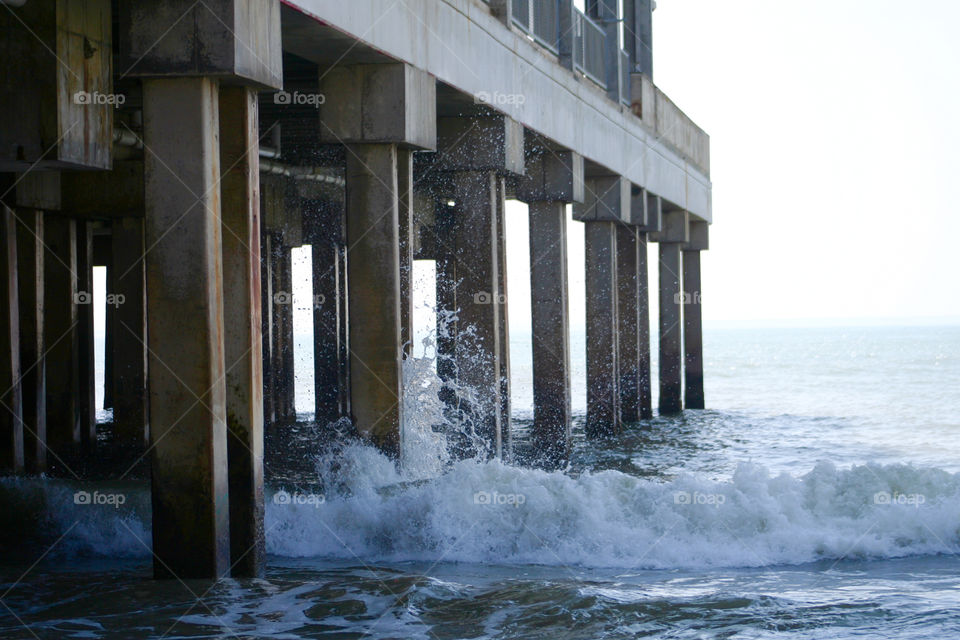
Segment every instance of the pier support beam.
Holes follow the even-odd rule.
[[[150,358],[149,364],[150,424],[151,437],[154,571],[158,577],[218,577],[227,574],[230,559],[223,303],[219,183],[220,177],[218,138],[218,87],[216,81],[202,78],[143,80],[145,145],[151,150],[145,156],[145,237],[148,248],[146,273]]]
[[[72,219],[47,213],[44,222],[44,242],[46,250],[44,257],[45,280],[44,289],[44,325],[47,373],[46,386],[47,440],[51,453],[61,457],[81,441],[80,418],[77,406],[79,393],[79,337],[78,322],[79,318],[77,266],[77,222]]]
[[[689,240],[688,214],[684,211],[662,212],[662,231],[653,235],[655,241],[659,243],[659,332],[659,378],[660,384],[659,411],[661,415],[677,414],[682,410],[682,324],[681,254],[683,244]]]
[[[585,203],[574,206],[574,218],[585,222],[585,240],[587,359],[587,411],[586,434],[591,437],[618,434],[622,428],[620,407],[618,321],[617,226],[629,223],[630,201],[630,181],[618,176],[601,176],[586,179]]]
[[[230,507],[230,557],[233,576],[255,577],[263,574],[266,559],[264,525],[263,452],[263,401],[260,272],[260,213],[257,93],[252,89],[240,86],[220,88],[220,161],[223,173],[220,186],[222,198],[223,305],[231,312],[224,316],[224,350],[226,367],[226,385],[227,443]]]
[[[44,341],[44,217],[41,211],[33,209],[19,209],[17,213],[18,290],[19,294],[20,352],[24,430],[24,447],[27,470],[36,473],[43,473],[47,467],[46,416],[46,361]]]
[[[113,307],[108,306],[108,317],[112,317],[112,339],[107,341],[107,347],[112,353],[112,380],[107,382],[112,386],[114,431],[118,440],[133,448],[144,446],[148,438],[147,367],[147,348],[144,241],[143,219],[134,217],[114,218],[112,225],[112,291],[115,303]]]
[[[16,220],[13,210],[0,203],[0,359],[0,437],[0,471],[19,473],[24,472],[24,437],[21,383],[20,341]]]
[[[639,417],[643,420],[653,418],[650,313],[649,255],[648,250],[650,234],[661,231],[661,202],[660,198],[644,190],[639,196],[634,196],[633,208],[636,209],[641,205],[636,202],[637,197],[643,198],[646,203],[646,223],[642,226],[638,237],[637,268],[637,276],[639,284],[638,311],[638,331],[639,345],[638,356],[639,390]]]
[[[404,359],[411,357],[413,350],[413,256],[414,205],[413,152],[407,149],[398,149],[398,165],[399,238],[400,272],[401,329],[401,341]]]
[[[635,422],[640,418],[639,323],[639,233],[637,227],[632,225],[621,225],[616,228],[617,238],[617,271],[618,289],[617,293],[618,311],[618,380],[621,419],[625,422]]]
[[[96,398],[93,287],[93,222],[77,220],[77,262],[78,292],[76,300],[78,307],[78,323],[77,327],[79,360],[78,365],[78,410],[80,422],[81,441],[86,449],[96,446]]]
[[[500,457],[509,453],[509,398],[509,366],[507,320],[503,242],[501,230],[505,198],[504,176],[524,173],[523,126],[508,118],[499,116],[487,118],[441,118],[438,124],[438,153],[433,160],[444,175],[454,204],[442,217],[443,236],[438,243],[438,310],[457,317],[450,336],[438,342],[438,353],[452,352],[452,363],[437,370],[445,381],[453,377],[451,404],[476,439],[468,447],[482,446],[492,456]]]
[[[567,231],[566,203],[583,202],[583,159],[577,153],[566,151],[554,151],[531,144],[526,153],[526,174],[518,186],[518,198],[528,203],[529,223],[534,412],[533,438],[534,462],[549,469],[563,466],[570,456],[572,418],[571,414]]]
[[[349,394],[346,340],[346,315],[345,222],[343,201],[331,200],[310,200],[305,207],[305,226],[310,226],[305,239],[312,246],[314,378],[315,398],[315,420],[322,424],[335,423],[340,417],[349,415]]]
[[[320,89],[327,99],[321,107],[321,141],[346,145],[346,236],[349,253],[347,269],[351,412],[356,429],[390,456],[398,457],[402,449],[403,400],[401,324],[401,255],[398,174],[398,154],[403,149],[433,149],[436,144],[436,81],[431,76],[407,64],[381,64],[373,65],[337,66],[320,74]]]
[[[705,409],[703,380],[703,347],[701,301],[701,273],[700,252],[708,249],[708,223],[698,221],[690,223],[690,241],[683,246],[684,360],[684,396],[686,409]]]

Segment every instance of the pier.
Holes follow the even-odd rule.
[[[571,442],[568,224],[584,224],[587,316],[587,435],[600,446],[630,423],[705,407],[700,266],[712,222],[709,139],[653,82],[651,1],[587,0],[584,13],[569,0],[9,0],[0,2],[0,52],[3,64],[0,111],[0,473],[39,474],[80,456],[95,459],[103,432],[95,413],[93,268],[107,268],[104,407],[112,409],[111,442],[150,462],[154,575],[187,579],[261,575],[264,568],[264,430],[295,423],[292,250],[311,247],[315,420],[349,425],[354,433],[398,460],[404,447],[404,359],[413,355],[413,261],[435,262],[437,314],[454,319],[437,338],[438,370],[450,419],[470,425],[489,457],[510,458],[512,437],[506,200],[528,205],[535,414],[531,429],[537,465],[563,467]],[[659,389],[653,394],[650,300],[658,296]],[[653,292],[648,271],[655,260],[660,269]]]

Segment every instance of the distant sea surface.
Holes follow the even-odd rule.
[[[0,638],[498,638],[960,638],[960,326],[712,330],[705,334],[707,410],[629,425],[621,437],[588,443],[581,434],[586,402],[582,334],[573,335],[575,450],[569,469],[549,473],[499,461],[451,460],[445,450],[447,435],[429,358],[408,363],[407,448],[402,469],[359,442],[326,451],[311,450],[312,434],[329,426],[311,424],[312,381],[308,373],[297,377],[302,422],[270,437],[289,446],[269,460],[266,528],[270,563],[265,580],[151,581],[149,491],[139,483],[107,483],[97,488],[127,495],[123,506],[73,504],[80,483],[48,479],[1,479],[0,492],[36,497],[53,549],[34,567],[34,558],[7,559],[0,569]],[[514,332],[512,357],[516,450],[522,456],[533,411],[529,337]],[[309,337],[299,337],[298,370],[310,372]],[[279,474],[269,468],[285,462],[307,471]]]

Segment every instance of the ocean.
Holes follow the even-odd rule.
[[[706,410],[629,425],[620,437],[590,442],[581,435],[585,406],[582,332],[573,334],[575,449],[568,469],[552,472],[524,468],[509,461],[451,460],[446,452],[430,358],[409,362],[405,459],[401,469],[368,446],[350,441],[320,452],[311,446],[318,429],[305,412],[302,421],[268,437],[266,530],[270,560],[265,580],[152,581],[148,491],[143,481],[85,483],[49,478],[0,478],[4,509],[23,509],[22,518],[44,528],[46,556],[5,554],[0,570],[0,638],[554,638],[960,638],[960,326],[857,327],[708,329],[705,336]],[[532,414],[529,337],[514,331],[512,357],[516,452],[521,459]],[[123,494],[123,504],[74,504],[77,490]],[[311,379],[298,377],[298,408],[312,403]],[[301,336],[297,350],[301,370],[309,370],[309,337]]]

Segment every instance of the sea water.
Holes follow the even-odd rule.
[[[142,482],[104,483],[98,489],[125,495],[124,504],[75,504],[74,493],[87,484],[49,479],[3,479],[0,489],[34,505],[46,528],[45,556],[6,560],[0,568],[0,638],[274,637],[281,638],[960,638],[960,374],[960,327],[927,327],[709,330],[705,336],[707,410],[627,426],[622,436],[597,442],[584,440],[583,334],[573,333],[575,439],[572,461],[564,471],[546,472],[503,461],[453,460],[446,450],[436,381],[429,357],[406,363],[408,419],[403,465],[399,467],[368,446],[348,441],[322,451],[292,447],[268,456],[266,525],[269,567],[263,580],[151,581],[149,494]],[[512,365],[517,459],[523,457],[532,413],[529,338],[515,333]],[[304,457],[298,473],[270,474],[285,457]],[[309,379],[298,380],[298,407],[311,405]],[[311,425],[307,414],[290,432],[310,443]]]

